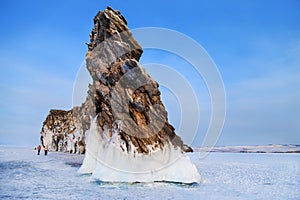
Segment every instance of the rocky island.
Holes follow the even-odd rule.
[[[127,152],[132,151],[139,153],[148,153],[158,148],[161,149],[166,143],[170,142],[175,146],[186,152],[192,151],[192,148],[184,144],[180,137],[176,135],[174,127],[168,121],[167,116],[167,112],[160,98],[159,84],[148,75],[138,62],[143,52],[142,48],[134,38],[127,26],[127,22],[120,12],[108,7],[103,11],[99,11],[94,19],[94,27],[91,32],[86,55],[86,66],[94,82],[89,85],[85,102],[82,103],[81,107],[75,107],[69,111],[57,110],[51,110],[43,124],[41,132],[41,143],[43,146],[48,145],[49,149],[53,151],[59,151],[75,153],[84,153],[86,144],[86,133],[90,128],[92,119],[96,118],[96,122],[99,128],[98,131],[100,135],[105,133],[107,137],[112,137],[113,131],[118,130],[117,134],[123,142],[122,150]]]

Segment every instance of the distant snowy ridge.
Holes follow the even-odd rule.
[[[198,152],[202,151],[207,152],[219,152],[238,153],[300,153],[300,145],[288,144],[289,145],[273,144],[269,144],[271,145],[267,145],[247,146],[224,146],[212,147],[208,147],[194,148],[194,150]]]

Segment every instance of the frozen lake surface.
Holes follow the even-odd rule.
[[[188,154],[192,161],[196,166],[201,176],[201,183],[189,185],[185,184],[160,182],[152,183],[104,183],[98,180],[93,180],[90,175],[81,175],[77,173],[84,156],[50,152],[48,156],[41,155],[37,156],[36,151],[26,148],[6,147],[0,146],[0,199],[111,199],[224,199],[300,199],[300,154],[288,153],[277,153],[273,154],[267,153],[210,153],[205,159],[200,159],[198,152]]]

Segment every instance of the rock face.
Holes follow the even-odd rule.
[[[121,147],[123,151],[127,152],[148,153],[157,149],[162,149],[166,143],[170,143],[184,151],[192,151],[192,149],[183,143],[180,137],[175,134],[173,126],[169,124],[167,117],[167,112],[160,98],[159,85],[145,71],[138,62],[143,52],[142,48],[134,38],[127,26],[127,22],[120,12],[107,7],[106,10],[98,12],[94,19],[94,27],[90,35],[90,43],[88,43],[88,51],[86,55],[86,66],[94,82],[89,87],[88,94],[86,100],[81,107],[76,107],[69,111],[51,110],[43,125],[42,132],[42,143],[47,143],[53,150],[66,151],[70,151],[69,146],[74,146],[75,143],[85,145],[85,132],[90,129],[92,119],[95,119],[98,126],[98,131],[101,137],[111,138],[117,135],[123,142]]]
[[[48,146],[49,150],[60,151],[74,153],[84,153],[85,149],[84,138],[83,130],[77,127],[80,127],[75,125],[76,121],[73,115],[73,110],[77,110],[75,109],[67,111],[61,110],[50,110],[50,111],[45,121],[44,121],[41,133],[41,143],[43,147]]]

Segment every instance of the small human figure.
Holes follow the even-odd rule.
[[[41,145],[38,145],[36,149],[37,149],[38,152],[37,155],[40,155],[41,147]]]
[[[75,141],[74,148],[74,155],[77,151],[77,141]]]
[[[48,150],[48,146],[47,144],[44,148],[44,152],[45,156],[47,156]]]

